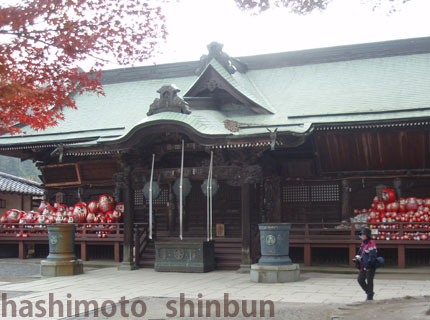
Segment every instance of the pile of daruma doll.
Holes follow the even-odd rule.
[[[365,217],[371,229],[377,229],[378,233],[373,238],[377,240],[430,240],[430,197],[425,199],[413,197],[396,199],[395,191],[392,189],[384,189],[382,192],[382,200],[375,196],[370,209],[355,209],[353,214]],[[404,232],[399,232],[400,228]]]
[[[28,237],[30,233],[41,233],[46,232],[46,225],[58,223],[81,223],[88,229],[94,229],[93,232],[97,234],[99,238],[104,238],[113,231],[111,230],[116,228],[116,223],[121,222],[124,214],[124,202],[115,203],[114,198],[106,193],[100,196],[98,201],[82,202],[77,203],[73,206],[69,206],[56,202],[52,205],[46,201],[41,201],[38,211],[32,211],[26,212],[15,209],[8,210],[0,219],[1,230],[7,232],[14,233],[17,229],[22,230],[18,224],[23,224],[25,230],[21,232],[17,233],[17,237]],[[99,231],[95,229],[104,229]]]

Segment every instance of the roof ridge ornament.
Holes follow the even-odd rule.
[[[238,72],[243,73],[247,71],[247,65],[237,59],[230,57],[229,55],[222,51],[223,47],[223,44],[216,42],[212,42],[207,45],[208,50],[208,54],[202,55],[200,59],[200,66],[196,70],[196,74],[201,74],[212,59],[216,59],[230,74],[234,74],[237,70]]]
[[[174,112],[186,114],[191,114],[188,103],[182,98],[176,94],[181,91],[173,84],[169,85],[163,85],[160,89],[156,91],[160,94],[160,98],[155,98],[153,102],[150,106],[149,110],[147,113],[148,116],[158,113],[163,112]]]

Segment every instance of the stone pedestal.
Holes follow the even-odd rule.
[[[83,265],[81,260],[77,260],[74,248],[75,224],[54,224],[48,226],[49,240],[49,254],[46,260],[41,261],[41,276],[64,276],[82,274],[83,272]]]
[[[245,274],[249,273],[251,269],[251,265],[249,264],[241,264],[239,269],[235,272]]]
[[[83,273],[83,266],[82,261],[78,260],[62,261],[57,261],[41,260],[41,275],[50,277],[61,276],[65,276],[81,274]]]
[[[121,271],[128,271],[137,270],[138,268],[138,266],[136,264],[132,262],[128,262],[124,261],[118,266],[118,270]]]
[[[268,265],[254,264],[251,266],[251,270],[250,274],[252,282],[267,283],[278,283],[293,282],[299,280],[300,276],[300,270],[298,264],[281,265]]]

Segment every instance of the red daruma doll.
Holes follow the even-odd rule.
[[[8,210],[5,214],[6,219],[7,217],[7,222],[12,223],[18,223],[20,219],[20,213],[19,211],[15,209],[10,209],[12,210]]]
[[[98,207],[101,212],[105,213],[108,211],[113,211],[115,206],[115,202],[113,197],[107,194],[104,194],[99,197]]]
[[[66,216],[67,212],[67,206],[63,204],[60,204],[57,209],[57,215],[64,216]]]
[[[47,201],[41,201],[38,209],[39,214],[42,214],[45,208],[45,207],[50,206],[50,203]]]
[[[118,204],[117,202],[115,209],[112,214],[113,220],[116,222],[120,222],[122,219],[124,212],[124,204],[123,202],[119,202]]]
[[[55,209],[53,206],[49,205],[46,205],[48,206],[44,207],[43,212],[42,214],[46,217],[48,217],[54,214],[55,213]]]
[[[74,215],[74,220],[78,223],[85,223],[87,219],[87,207],[85,203],[84,202],[80,202],[75,205],[73,213]]]
[[[94,201],[90,201],[87,208],[88,208],[88,212],[91,213],[97,214],[98,212],[98,201],[92,200]]]
[[[395,201],[396,201],[396,197],[394,189],[391,189],[387,188],[382,191],[382,198],[383,202],[387,204],[387,203],[391,203]]]

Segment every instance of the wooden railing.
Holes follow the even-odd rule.
[[[349,258],[354,257],[360,244],[358,236],[363,225],[372,225],[364,223],[345,223],[341,225],[337,223],[292,223],[290,234],[290,246],[295,247],[304,247],[304,261],[306,265],[311,265],[311,249],[324,247],[329,248],[349,248]],[[120,223],[112,224],[76,224],[77,228],[75,236],[76,245],[80,245],[81,259],[86,260],[92,257],[87,257],[87,245],[114,245],[114,261],[120,261],[120,250],[124,237],[124,224]],[[397,223],[371,224],[380,232],[398,233],[399,236],[410,235],[409,240],[402,239],[398,240],[390,236],[390,240],[376,240],[378,248],[389,248],[397,250],[398,262],[399,267],[405,267],[405,249],[410,248],[419,249],[423,248],[430,249],[430,240],[413,240],[417,233],[429,233],[430,229],[426,228],[424,223],[406,223]],[[48,244],[48,235],[46,226],[37,223],[23,224],[0,224],[0,243],[18,244],[19,258],[27,257],[26,251],[29,244]],[[148,223],[136,223],[133,225],[134,231],[135,261],[138,262],[150,242]],[[374,238],[379,237],[375,233]]]
[[[123,223],[109,223],[111,224],[103,223],[92,224],[84,223],[78,223],[76,224],[75,240],[94,240],[98,239],[102,240],[106,239],[111,240],[123,239],[124,227]],[[7,223],[5,224],[0,224],[0,240],[8,240],[20,238],[23,240],[39,239],[38,240],[44,239],[48,240],[47,224],[29,223],[22,224],[16,223]]]
[[[135,262],[138,264],[140,261],[141,257],[150,241],[149,236],[149,228],[147,223],[135,223],[134,226],[134,238]]]
[[[81,259],[85,261],[89,259],[87,245],[93,245],[114,246],[114,260],[120,262],[120,248],[123,242],[124,236],[124,223],[110,223],[112,224],[101,223],[93,224],[83,223],[76,224],[75,243],[80,246],[80,253]],[[36,244],[48,244],[48,232],[46,224],[30,223],[23,224],[15,223],[9,223],[5,224],[0,224],[0,243],[11,244],[18,244],[18,257],[24,260],[27,256],[28,245]]]
[[[430,229],[425,227],[425,223],[410,223],[404,222],[402,223],[386,223],[382,224],[354,223],[292,223],[290,234],[290,238],[291,242],[315,242],[334,243],[339,242],[356,243],[360,241],[358,237],[363,226],[368,226],[373,230],[372,237],[379,243],[401,243],[405,244],[416,243],[420,243],[430,246],[430,239],[422,240],[414,240],[416,236],[430,233]],[[397,235],[401,238],[408,235],[409,240],[403,239],[396,239]]]
[[[367,226],[371,227],[375,230],[373,236],[376,242],[378,248],[389,248],[397,250],[397,260],[398,267],[403,268],[406,266],[406,249],[426,249],[430,248],[430,240],[416,240],[413,238],[424,233],[429,234],[430,229],[426,228],[424,223],[413,223],[406,222],[402,223],[389,223],[379,224],[357,223],[292,223],[290,234],[290,246],[295,247],[303,247],[304,251],[304,263],[308,266],[312,264],[312,259],[311,248],[348,248],[350,265],[353,257],[354,257],[361,242],[358,236],[363,226]],[[384,233],[390,232],[389,241],[386,236],[384,240],[378,239]],[[392,233],[399,235],[400,239],[393,238]],[[409,241],[401,237],[409,235]]]

